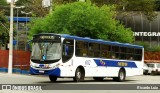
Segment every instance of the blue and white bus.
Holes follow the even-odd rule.
[[[144,54],[144,48],[141,46],[124,43],[115,42],[100,40],[102,39],[93,39],[74,36],[63,34],[44,33],[42,34],[38,34],[33,36],[32,52],[31,56],[30,65],[30,73],[33,74],[41,74],[48,75],[51,81],[56,81],[58,77],[59,78],[63,77],[67,77],[73,78],[74,81],[78,82],[84,80],[85,77],[93,77],[94,80],[102,80],[106,77],[114,78],[113,79],[113,80],[120,81],[124,81],[126,76],[130,76],[141,75],[143,74]]]

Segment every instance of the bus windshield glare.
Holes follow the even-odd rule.
[[[33,42],[32,50],[31,59],[36,60],[56,60],[61,58],[61,46],[60,42],[56,43],[58,42],[35,42],[34,44]]]

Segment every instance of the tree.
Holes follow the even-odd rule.
[[[3,8],[0,8],[0,45],[6,45],[8,43],[9,39],[9,23],[6,17],[5,16],[5,11],[4,13],[5,10]],[[7,5],[7,4],[6,0],[1,0],[0,2],[0,6],[2,7]]]
[[[125,14],[129,15],[137,13],[141,13],[145,15],[149,20],[153,20],[156,16],[156,13],[153,11],[157,10],[158,6],[158,0],[85,0],[88,1],[92,1],[90,2],[97,4],[95,5],[102,7],[100,6],[107,5],[115,5],[116,7],[116,11],[119,11],[120,14]],[[49,11],[49,8],[46,8],[42,7],[42,0],[18,0],[16,3],[17,6],[22,5],[26,6],[25,11],[32,12],[34,16],[39,17],[43,17],[47,15]],[[52,7],[53,7],[57,4],[64,4],[69,3],[76,2],[79,0],[53,0],[53,4]],[[131,13],[131,11],[133,12],[134,10],[134,13]],[[125,12],[130,12],[128,13]]]
[[[0,0],[0,5],[7,5],[7,1],[6,3],[7,0]]]
[[[18,0],[16,3],[17,6],[25,6],[24,11],[28,12],[32,12],[32,15],[36,17],[42,17],[46,16],[49,12],[49,8],[46,8],[42,7],[42,0]]]
[[[133,41],[133,37],[131,29],[127,28],[123,28],[125,27],[119,23],[120,22],[115,19],[116,12],[115,14],[114,6],[111,6],[105,5],[101,7],[99,7],[95,5],[90,2],[73,2],[75,3],[70,3],[63,5],[62,5],[55,7],[55,10],[43,19],[37,20],[36,21],[32,23],[32,27],[29,34],[30,34],[31,37],[33,34],[42,33],[57,33],[75,35],[83,37],[90,37],[94,39],[96,39],[100,38],[105,40],[109,40],[123,42],[127,42],[131,43]]]
[[[110,5],[114,5],[116,6],[116,10],[120,12],[122,15],[122,13],[125,14],[129,11],[128,15],[129,13],[130,15],[133,14],[133,13],[130,12],[133,11],[134,11],[134,15],[136,13],[140,13],[144,14],[148,19],[149,20],[151,21],[152,20],[156,17],[156,13],[153,11],[158,10],[159,6],[159,0],[90,0],[91,2],[96,4],[97,6]],[[79,0],[54,0],[55,3],[68,3],[77,1]],[[87,1],[89,0],[85,0]]]
[[[101,6],[105,4],[112,4],[116,5],[116,9],[120,14],[131,15],[140,13],[144,14],[147,18],[147,19],[151,21],[156,17],[156,13],[154,12],[156,9],[156,2],[157,4],[156,0],[90,0],[95,3],[97,4],[95,5]]]

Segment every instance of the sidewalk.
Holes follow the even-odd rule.
[[[29,71],[27,70],[23,70],[15,68],[13,68],[12,72],[15,73],[25,74],[29,74]],[[8,68],[0,68],[0,72],[6,72],[7,73],[8,72]]]
[[[39,84],[43,82],[49,82],[49,80],[48,76],[39,75],[35,75],[23,74],[18,74],[16,73],[10,74],[2,72],[0,72],[0,84]]]

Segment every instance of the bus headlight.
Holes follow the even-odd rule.
[[[58,68],[60,64],[59,63],[53,66],[52,65],[52,69]]]

